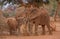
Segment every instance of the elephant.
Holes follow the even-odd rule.
[[[31,31],[32,29],[32,24],[35,24],[35,35],[38,35],[37,31],[38,27],[38,25],[41,25],[42,27],[42,31],[43,29],[42,34],[45,35],[45,24],[47,27],[50,35],[51,33],[52,35],[52,31],[50,29],[50,17],[47,10],[45,8],[41,7],[39,10],[39,8],[35,9],[38,11],[34,13],[33,12],[30,14],[30,18],[29,19],[30,21],[30,25],[29,29],[30,27],[30,32],[33,32]]]
[[[15,18],[11,17],[9,18],[7,18],[7,23],[9,27],[9,31],[11,36],[13,33],[14,30],[14,34],[16,30],[17,32],[18,23]]]

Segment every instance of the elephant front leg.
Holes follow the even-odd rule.
[[[42,35],[45,35],[45,25],[42,25]]]
[[[47,26],[50,36],[52,33],[52,31],[50,29],[50,25],[48,23]]]
[[[38,35],[37,29],[38,31],[38,25],[35,24],[35,34],[33,35]]]
[[[10,35],[14,34],[12,33],[12,29],[10,29],[9,33],[10,31]]]
[[[12,29],[13,28],[9,27],[9,31],[10,35],[14,34],[12,33]]]
[[[27,28],[28,28],[27,24],[25,24],[23,32],[24,32],[23,35],[25,36],[29,36],[29,34]]]
[[[32,35],[33,30],[32,32],[33,28],[32,30],[33,27],[33,24],[32,23],[28,25],[28,29],[29,35]]]

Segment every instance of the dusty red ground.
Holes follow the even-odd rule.
[[[60,32],[54,32],[54,34],[52,35],[46,35],[34,36],[0,36],[0,39],[60,39]]]
[[[0,36],[0,39],[60,39],[60,27],[57,26],[60,26],[60,23],[57,23],[56,21],[57,28],[56,26],[56,31],[53,32],[53,35],[47,35],[49,34],[44,35],[34,36]]]

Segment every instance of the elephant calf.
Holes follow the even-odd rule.
[[[15,18],[7,18],[7,23],[9,27],[10,33],[11,34],[13,34],[12,31],[17,31],[17,29],[18,25],[17,27],[18,24]]]

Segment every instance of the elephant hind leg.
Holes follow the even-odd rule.
[[[12,29],[10,29],[10,35],[14,34],[12,33]]]
[[[10,35],[15,35],[17,30],[12,28],[10,28]]]
[[[29,34],[31,35],[33,31],[32,32],[33,28],[33,24],[30,24],[28,27]]]
[[[47,26],[50,36],[52,33],[52,32],[50,28],[50,25],[48,23]]]
[[[35,35],[38,35],[37,31],[38,29],[38,25],[35,25]]]
[[[42,30],[42,35],[45,35],[45,25],[42,25],[42,29],[43,31]]]

